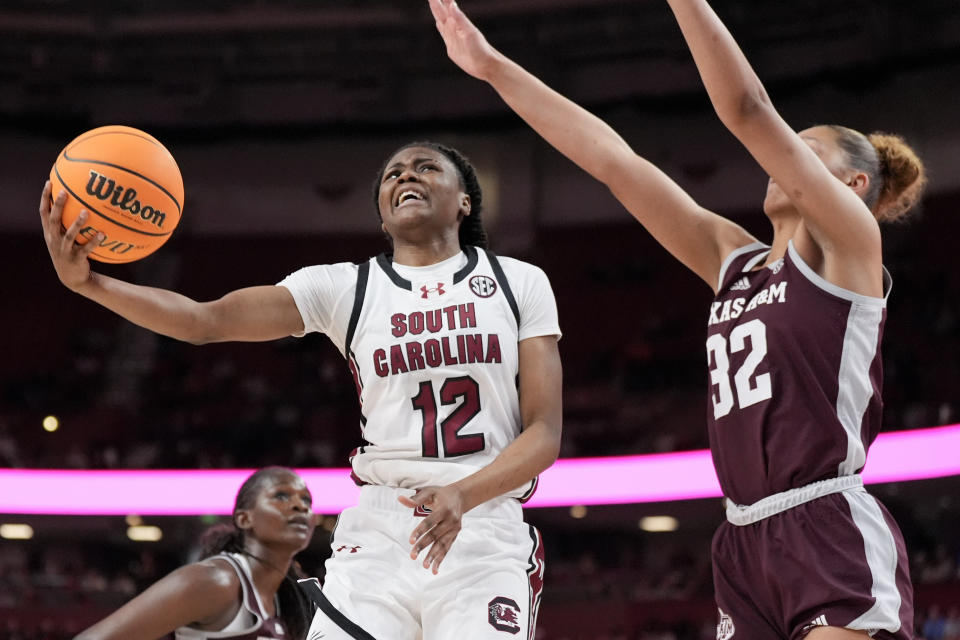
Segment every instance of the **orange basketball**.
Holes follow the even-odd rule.
[[[105,237],[90,255],[92,259],[109,263],[125,263],[145,257],[165,243],[180,221],[184,194],[181,173],[171,153],[155,138],[140,130],[124,126],[104,126],[86,132],[69,143],[58,156],[50,175],[53,198],[63,189],[68,193],[61,222],[67,229],[84,209],[88,211],[88,217],[76,240],[82,244],[95,238],[100,231]]]

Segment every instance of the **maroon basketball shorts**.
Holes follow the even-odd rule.
[[[913,606],[906,551],[899,528],[885,508],[863,489],[858,477],[833,479],[777,494],[748,507],[728,506],[728,521],[721,525],[714,536],[712,549],[715,589],[719,615],[717,640],[801,639],[818,626],[832,626],[867,631],[876,639],[912,640]]]

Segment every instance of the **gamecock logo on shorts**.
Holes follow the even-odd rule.
[[[734,624],[732,618],[727,614],[718,608],[719,616],[719,621],[717,625],[717,640],[728,640],[734,636],[735,630]]]
[[[514,600],[504,597],[497,597],[490,601],[488,605],[488,621],[495,629],[513,634],[517,634],[521,629],[520,621],[520,608]]]
[[[493,278],[483,275],[478,275],[471,278],[468,285],[475,295],[482,298],[490,298],[497,290],[497,286],[496,282]]]

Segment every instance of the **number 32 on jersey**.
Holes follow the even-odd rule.
[[[715,419],[720,419],[730,413],[735,403],[733,390],[735,386],[737,405],[742,409],[753,405],[772,397],[770,374],[766,373],[755,376],[755,370],[767,354],[766,326],[760,319],[755,319],[735,327],[730,334],[729,341],[721,334],[711,335],[706,342],[708,362],[714,365],[709,371],[711,386],[717,389],[711,396]],[[729,354],[738,353],[746,348],[749,341],[750,350],[739,369],[733,374],[731,383]]]

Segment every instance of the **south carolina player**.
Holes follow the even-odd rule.
[[[74,243],[83,218],[63,232],[60,225],[63,194],[51,203],[49,183],[41,199],[41,220],[54,266],[64,285],[150,330],[193,343],[266,340],[318,331],[326,333],[347,358],[360,395],[362,444],[352,458],[354,479],[363,486],[359,505],[343,513],[334,535],[323,593],[314,594],[320,609],[309,637],[442,640],[533,636],[544,567],[540,534],[522,521],[521,501],[533,492],[538,474],[556,461],[561,434],[561,371],[557,342],[560,335],[554,298],[547,277],[535,266],[488,253],[481,218],[481,191],[472,165],[457,151],[435,143],[417,143],[401,148],[388,159],[375,186],[377,209],[394,251],[358,265],[348,263],[304,268],[278,284],[242,289],[202,304],[170,291],[136,285],[91,272],[87,258],[94,243],[81,246]]]
[[[423,141],[399,149],[382,168],[373,191],[384,229],[393,243],[393,258],[383,254],[364,263],[307,267],[279,283],[291,291],[304,320],[304,330],[325,332],[348,359],[360,398],[363,445],[353,453],[354,478],[363,485],[359,505],[341,513],[334,536],[318,613],[310,637],[445,638],[532,637],[543,570],[542,546],[537,531],[523,523],[520,503],[535,491],[536,475],[556,459],[560,426],[560,374],[556,307],[547,277],[536,267],[489,253],[480,220],[481,193],[472,165],[454,149]],[[398,554],[410,543],[412,559],[429,547],[422,564],[433,572],[414,571]]]
[[[912,593],[902,535],[886,510],[864,490],[858,473],[881,424],[881,360],[879,348],[891,279],[882,266],[879,221],[897,220],[917,202],[925,182],[922,164],[900,137],[881,134],[868,136],[841,126],[817,126],[795,134],[779,116],[732,37],[704,0],[669,1],[719,116],[771,176],[763,208],[774,227],[771,244],[762,244],[739,226],[699,206],[662,172],[640,157],[607,125],[558,94],[491,47],[452,0],[429,0],[450,58],[468,73],[491,84],[506,102],[551,144],[605,184],[662,245],[709,284],[717,295],[708,315],[707,349],[711,403],[708,419],[713,457],[727,502],[727,522],[720,526],[713,544],[714,575],[720,616],[717,638],[912,638]]]
[[[293,558],[309,544],[315,527],[310,490],[294,471],[281,467],[266,467],[255,472],[243,483],[236,497],[232,524],[214,527],[205,534],[202,560],[175,570],[106,618],[80,634],[75,640],[153,640],[174,632],[176,640],[234,639],[239,640],[298,640],[304,638],[310,621],[311,603],[296,583],[301,576]]]

